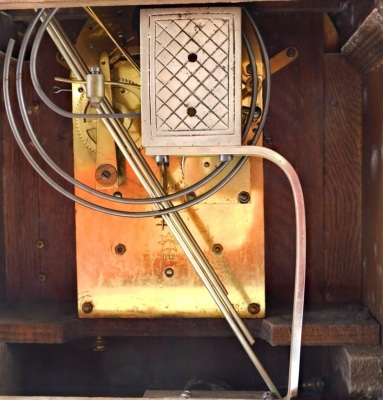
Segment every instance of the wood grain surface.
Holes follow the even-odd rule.
[[[11,343],[63,343],[77,338],[101,336],[151,337],[155,336],[174,337],[230,337],[234,335],[225,320],[219,319],[192,319],[188,318],[146,319],[78,319],[71,303],[49,303],[23,302],[0,307],[0,341]],[[348,343],[359,344],[379,344],[379,326],[369,313],[367,309],[357,305],[349,304],[314,307],[305,313],[302,343],[307,346],[316,345],[339,345]],[[289,345],[291,338],[291,310],[285,307],[272,309],[269,317],[262,319],[248,319],[244,321],[255,338],[263,339],[272,345]]]
[[[361,209],[362,205],[361,192],[361,142],[362,138],[361,91],[361,80],[356,70],[348,64],[343,56],[339,54],[327,54],[325,58],[324,69],[325,73],[324,80],[325,93],[324,98],[324,153],[325,157],[324,168],[324,206],[325,253],[324,258],[325,282],[325,298],[327,302],[358,301],[361,297]]]
[[[378,9],[374,9],[361,24],[360,26],[345,44],[342,49],[342,53],[349,61],[353,65],[363,74],[383,63],[383,50],[381,44],[383,37],[383,33],[381,27],[383,22],[383,18],[380,11]]]
[[[3,126],[3,161],[4,175],[3,186],[4,208],[5,247],[7,299],[35,299],[40,297],[40,283],[39,278],[40,268],[38,243],[39,239],[39,184],[38,177],[18,147],[7,122]],[[36,111],[35,97],[30,84],[25,82],[25,103],[31,117],[31,125],[36,128]],[[17,121],[22,120],[18,111],[17,99],[14,88],[12,86],[12,105]],[[21,126],[21,131],[29,149],[34,153],[34,149]],[[16,75],[12,69],[10,81],[14,81]],[[2,120],[6,120],[5,115]]]
[[[319,2],[315,0],[252,0],[252,2],[261,4],[264,10],[284,11],[289,10],[299,11],[306,10],[306,11],[333,12],[341,10],[346,0],[323,0]],[[40,1],[32,0],[0,0],[0,8],[4,10],[7,9],[31,9],[44,7],[48,8],[55,7],[76,7],[80,4],[73,0],[64,1],[60,0],[44,0]],[[130,5],[151,5],[158,6],[170,4],[179,4],[178,0],[134,0],[129,2]],[[127,5],[123,0],[88,0],[82,5],[95,6],[110,6]],[[192,3],[206,3],[206,1],[200,0],[196,0]],[[209,3],[222,3],[222,1],[213,0]],[[240,1],[230,1],[230,3],[235,3]],[[244,2],[250,2],[251,0],[245,0]]]
[[[39,209],[40,213],[39,228],[40,239],[46,244],[40,252],[40,271],[47,277],[41,284],[41,298],[56,301],[69,301],[76,298],[76,272],[74,203],[53,189],[44,181],[39,179]],[[41,102],[41,107],[38,116],[38,131],[43,146],[47,151],[54,162],[67,173],[73,177],[73,136],[72,119],[60,117]],[[57,50],[49,38],[43,42],[39,53],[38,72],[43,90],[47,93],[58,106],[71,112],[71,92],[64,92],[54,95],[52,89],[55,84],[54,77],[69,77],[68,71],[55,60]],[[58,180],[68,192],[73,192],[71,185],[62,179]],[[45,68],[48,63],[49,71]]]
[[[288,46],[295,46],[299,52],[298,58],[292,63],[272,76],[272,85],[270,111],[263,135],[271,138],[272,142],[268,147],[282,154],[295,168],[301,181],[305,200],[307,224],[307,300],[318,302],[323,302],[323,114],[323,16],[319,14],[283,14],[281,15],[265,15],[257,20],[268,49],[269,55],[272,56]],[[266,292],[268,301],[292,301],[295,254],[295,232],[294,211],[291,192],[288,183],[278,170],[266,162],[264,166],[265,184]],[[276,30],[276,26],[284,28]]]
[[[4,170],[4,214],[7,295],[8,300],[33,299],[44,299],[56,301],[75,300],[76,290],[74,223],[74,204],[62,196],[41,179],[25,159],[15,141],[8,124],[5,122],[3,134]],[[61,119],[44,105],[33,90],[27,74],[25,74],[24,88],[26,105],[32,127],[40,137],[41,144],[59,166],[71,173],[73,168],[72,145],[72,123],[70,119]],[[42,62],[38,62],[38,68],[44,90],[51,95],[54,82],[53,77],[69,74],[55,60],[56,51],[49,40],[44,42],[42,50],[46,56],[42,58],[49,64],[49,68]],[[61,106],[70,108],[70,96],[62,97],[58,96],[54,100]],[[24,131],[25,141],[36,158],[36,151]],[[17,112],[18,108],[16,96],[12,95],[12,108]],[[20,115],[16,114],[18,124],[22,128]],[[12,75],[10,81],[14,83],[14,69]],[[27,62],[25,68],[30,67]],[[44,168],[48,172],[49,168]]]
[[[337,26],[339,32],[342,45],[346,44],[351,37],[357,30],[364,21],[368,15],[372,12],[374,8],[379,8],[378,3],[382,0],[372,0],[354,1],[356,0],[344,3],[343,4],[342,12],[335,18]]]
[[[381,66],[366,76],[363,81],[363,161],[363,202],[362,250],[363,298],[364,302],[371,310],[380,323],[383,323],[383,236],[382,232],[383,214],[382,151],[383,142],[382,138],[383,122],[382,116],[383,102],[383,69]]]
[[[5,301],[6,297],[6,266],[5,243],[5,234],[4,217],[4,213],[0,213],[0,302]],[[4,138],[2,129],[0,129],[0,160],[4,160],[4,148],[3,144]],[[3,190],[3,184],[4,170],[3,163],[1,162],[0,186]],[[4,105],[3,101],[0,101],[0,115],[1,117],[5,115],[4,109]],[[0,70],[3,71],[4,56],[0,54]],[[4,208],[4,197],[0,195],[0,209],[3,210]]]

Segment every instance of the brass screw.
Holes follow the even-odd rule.
[[[39,102],[35,102],[33,103],[31,108],[33,113],[37,113],[39,112],[41,107]]]
[[[109,164],[101,164],[97,169],[95,173],[95,178],[100,185],[103,186],[110,186],[114,184],[117,180],[117,173],[116,169],[113,165]]]
[[[171,277],[174,275],[174,270],[171,268],[167,268],[166,267],[165,272],[166,277],[170,278]]]
[[[102,336],[97,336],[96,339],[93,344],[93,351],[100,352],[104,351],[108,349],[107,343],[103,338]]]
[[[238,198],[239,203],[244,204],[246,204],[250,202],[250,196],[249,192],[243,191],[239,193]]]
[[[121,244],[119,244],[115,246],[115,253],[118,255],[122,256],[124,253],[125,255],[126,249],[125,245]]]
[[[86,314],[88,314],[92,312],[94,307],[93,305],[94,304],[90,302],[86,302],[82,304],[82,311]]]
[[[331,101],[331,106],[335,107],[336,106],[338,105],[338,100],[335,98],[334,97]]]
[[[221,254],[223,250],[223,248],[221,244],[214,244],[212,247],[212,252],[217,255]]]
[[[40,278],[38,279],[42,282],[45,282],[47,279],[47,275],[44,273],[40,273],[38,277]]]
[[[260,305],[261,304],[255,303],[250,303],[248,306],[248,312],[253,315],[255,315],[259,313],[261,308]]]
[[[36,243],[36,247],[39,249],[41,249],[45,247],[45,244],[43,240],[38,240]]]
[[[193,200],[197,197],[196,196],[195,192],[191,192],[186,195],[186,200],[189,201]]]

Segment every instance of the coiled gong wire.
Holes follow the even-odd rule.
[[[129,204],[154,204],[174,199],[189,194],[207,184],[227,167],[228,161],[221,162],[211,173],[196,183],[180,191],[160,197],[142,199],[128,198],[120,198],[100,192],[84,184],[62,170],[49,156],[41,145],[31,125],[24,99],[22,80],[23,67],[27,46],[31,39],[32,33],[36,28],[39,21],[46,11],[41,9],[36,15],[26,31],[20,50],[16,71],[16,86],[21,114],[29,136],[37,151],[40,155],[56,173],[73,185],[93,195],[116,203]],[[66,190],[54,180],[40,167],[23,142],[12,111],[9,93],[9,79],[10,61],[14,43],[10,41],[7,51],[4,68],[4,95],[7,114],[16,140],[22,151],[35,170],[52,186],[62,194],[70,199],[94,210],[117,216],[130,217],[151,217],[165,215],[173,212],[177,212],[201,202],[215,193],[227,184],[241,168],[247,160],[246,156],[241,157],[232,170],[213,187],[200,195],[179,205],[158,210],[137,212],[117,210],[95,204],[80,197]],[[37,55],[42,38],[49,24],[58,10],[54,9],[46,17],[38,30],[33,44],[30,63],[31,77],[35,89],[45,104],[59,114],[67,117],[76,118],[83,116],[66,112],[55,105],[44,93],[39,82],[36,71]],[[265,124],[270,102],[270,69],[268,55],[262,38],[249,12],[243,8],[244,13],[249,21],[260,48],[266,73],[265,97],[262,115],[259,123],[249,144],[256,145]],[[251,125],[256,106],[257,83],[257,71],[254,52],[246,34],[243,34],[244,43],[249,58],[254,86],[249,109],[249,114],[242,131],[242,139],[246,137]],[[110,118],[110,114],[98,114],[102,118]],[[121,114],[115,114],[113,118],[119,118]],[[124,114],[132,117],[137,115]]]

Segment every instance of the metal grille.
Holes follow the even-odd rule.
[[[141,44],[142,100],[141,114],[142,126],[142,143],[148,154],[170,154],[162,147],[214,146],[241,145],[241,63],[241,9],[237,7],[203,7],[199,8],[142,9],[140,13]]]
[[[156,100],[156,127],[158,131],[213,130],[223,130],[229,128],[229,23],[228,19],[209,19],[202,18],[194,19],[156,21],[155,31],[156,43],[155,47],[156,71]]]

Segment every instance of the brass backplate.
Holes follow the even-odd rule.
[[[131,218],[111,216],[76,204],[76,232],[78,311],[80,317],[221,317],[219,310],[177,242],[161,217],[153,218]],[[263,185],[263,160],[253,159],[247,162],[230,183],[213,196],[198,204],[179,213],[227,290],[229,298],[242,318],[263,317],[265,312]],[[92,111],[80,86],[73,84],[73,111],[78,112],[90,112],[89,118],[74,120],[74,169],[76,179],[105,193],[126,198],[146,198],[147,194],[131,169],[119,152],[110,152],[118,166],[118,185],[102,188],[96,183],[95,174],[97,167],[97,144],[106,132],[96,130],[100,123],[92,118]],[[219,162],[218,157],[170,157],[165,180],[164,173],[151,156],[145,159],[168,194],[188,187],[215,169]],[[128,83],[131,87],[112,86],[112,102],[116,110],[137,112],[140,97],[139,78],[130,67],[128,61],[115,61],[111,70],[111,80]],[[76,188],[77,195],[103,206],[132,211],[155,210],[155,206],[117,205],[110,201],[98,199]],[[126,119],[122,121],[140,148],[140,119]],[[89,26],[84,28],[78,48],[83,48],[87,46],[85,33]],[[103,146],[102,163],[107,161],[109,152]],[[92,37],[92,62],[97,41]],[[185,197],[174,200],[175,205],[185,201]],[[195,191],[197,196],[212,185]],[[233,167],[228,165],[223,176]],[[98,48],[96,54],[101,54],[103,49]],[[213,183],[221,179],[221,174]]]

